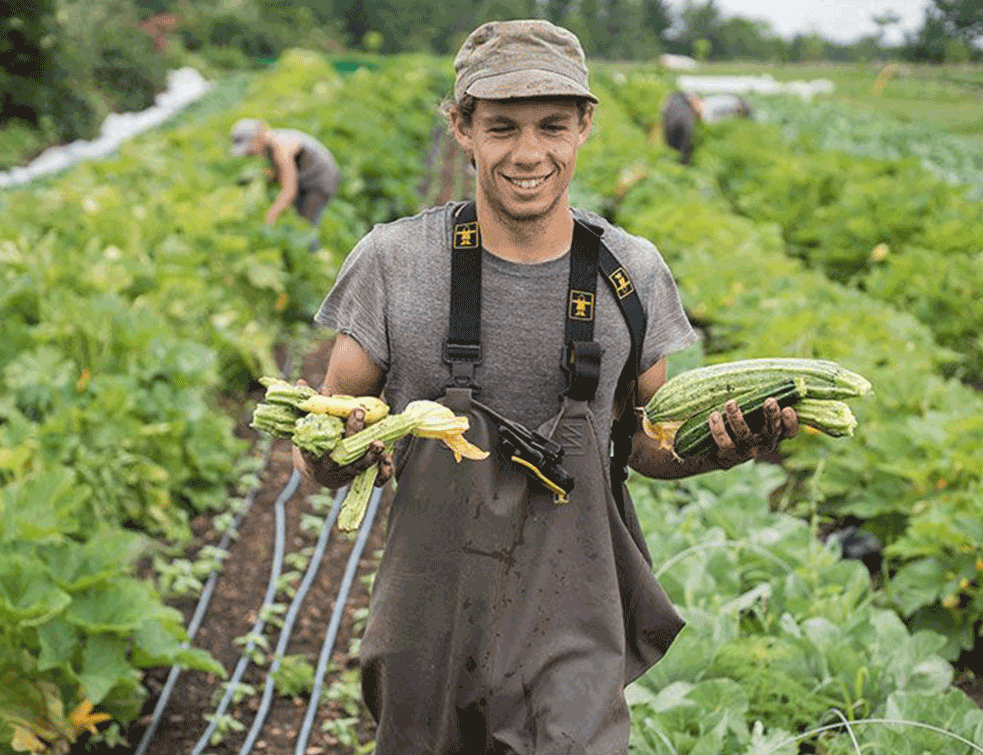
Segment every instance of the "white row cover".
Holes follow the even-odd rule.
[[[795,94],[807,101],[817,94],[831,94],[835,89],[835,85],[832,81],[825,79],[806,81],[778,82],[771,75],[753,76],[708,76],[680,75],[677,80],[678,87],[683,91],[701,94],[725,93],[734,94]]]
[[[14,168],[6,172],[0,171],[0,188],[25,184],[38,177],[58,172],[84,160],[103,158],[115,151],[122,143],[137,134],[163,123],[195,100],[199,99],[211,90],[213,85],[204,79],[198,71],[189,67],[168,71],[166,89],[156,96],[154,105],[142,111],[108,115],[102,125],[99,137],[90,141],[82,140],[49,148],[26,166]]]

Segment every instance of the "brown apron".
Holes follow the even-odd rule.
[[[623,484],[623,515],[612,492],[607,453],[602,453],[588,403],[564,398],[559,413],[538,430],[564,447],[563,467],[576,479],[568,503],[555,503],[554,496],[497,449],[497,426],[472,402],[469,388],[449,388],[440,401],[471,420],[466,438],[492,454],[486,461],[457,461],[440,440],[413,439],[401,461],[382,560],[374,582],[369,617],[361,647],[363,699],[377,722],[377,755],[513,753],[536,755],[628,753],[629,720],[623,687],[660,659],[684,624],[652,573],[650,557]]]

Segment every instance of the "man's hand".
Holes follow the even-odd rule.
[[[308,479],[332,490],[346,486],[360,473],[379,463],[375,486],[382,486],[392,477],[394,470],[392,454],[386,452],[384,442],[374,441],[361,458],[347,465],[340,466],[330,458],[330,452],[321,457],[317,457],[294,446],[292,452],[295,467]],[[359,407],[354,409],[346,419],[343,436],[348,437],[364,429],[365,410]],[[298,384],[306,385],[305,381],[299,379]]]
[[[717,445],[717,449],[715,459],[721,469],[728,469],[763,454],[775,452],[781,439],[794,437],[798,431],[798,417],[792,407],[781,408],[774,397],[765,400],[763,406],[764,426],[754,433],[747,423],[736,401],[732,400],[725,403],[724,410],[725,419],[720,412],[712,412],[708,419],[711,435]]]

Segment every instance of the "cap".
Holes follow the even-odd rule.
[[[262,125],[260,121],[256,119],[241,119],[232,127],[231,136],[233,143],[231,150],[231,155],[240,156],[246,155],[253,140],[259,136],[262,130]]]
[[[466,94],[483,99],[500,99],[548,96],[576,96],[599,102],[588,88],[588,74],[584,52],[578,39],[572,32],[544,20],[516,20],[485,23],[472,32],[462,46],[455,60],[456,81],[454,95],[457,102]]]

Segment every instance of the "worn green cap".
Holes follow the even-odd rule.
[[[459,51],[455,61],[456,80],[454,100],[459,102],[465,94],[484,99],[527,98],[545,96],[576,96],[599,102],[588,88],[588,73],[582,45],[573,33],[544,20],[517,20],[485,23],[472,32]]]

